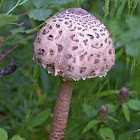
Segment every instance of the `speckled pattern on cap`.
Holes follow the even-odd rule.
[[[44,25],[38,33],[36,39],[34,43],[33,52],[34,60],[40,65],[47,69],[49,73],[55,75],[59,75],[67,79],[71,79],[76,80],[97,77],[97,76],[101,77],[105,75],[111,69],[114,64],[115,56],[115,52],[112,39],[106,27],[95,17],[89,13],[85,10],[80,8],[70,8],[60,12],[56,14],[47,20]]]

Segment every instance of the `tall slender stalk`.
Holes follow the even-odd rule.
[[[68,115],[70,102],[72,94],[73,84],[73,82],[71,81],[62,81],[61,79],[60,84],[60,85],[57,99],[54,111],[53,117],[53,121],[51,130],[49,140],[62,140],[64,139],[65,131],[66,128]]]

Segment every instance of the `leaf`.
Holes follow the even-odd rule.
[[[125,3],[127,2],[123,1],[117,11],[116,16],[117,19],[121,19],[121,16],[125,6]]]
[[[47,92],[45,91],[49,92],[48,88],[49,90],[50,88],[50,83],[51,85],[49,77],[45,69],[40,67],[40,75],[41,85],[43,92]]]
[[[20,27],[18,28],[10,30],[12,31],[10,32],[14,35],[18,33],[24,33],[29,34],[35,31],[35,29],[29,29],[25,30],[25,27]]]
[[[101,92],[99,93],[101,94],[97,94],[96,97],[96,98],[100,98],[106,96],[111,96],[115,95],[120,91],[116,90],[105,90]]]
[[[0,128],[0,139],[3,140],[8,140],[8,135],[6,131],[2,128]]]
[[[25,28],[26,27],[19,27],[21,28],[12,29],[11,32],[13,35],[18,34],[16,33],[24,32]]]
[[[10,139],[13,140],[25,140],[25,139],[19,136],[19,135],[15,135]]]
[[[18,18],[17,16],[13,15],[0,14],[0,26],[1,26],[15,22]]]
[[[109,9],[109,0],[105,0],[105,6],[104,10],[105,12],[105,16],[107,16]]]
[[[31,0],[35,6],[36,8],[40,8],[47,5],[48,0]]]
[[[113,130],[111,128],[105,127],[104,128],[100,128],[99,133],[101,137],[105,140],[115,140],[115,136]]]
[[[120,58],[123,54],[124,52],[124,48],[123,48],[119,49],[119,50],[116,54],[115,61]]]
[[[125,50],[126,54],[131,56],[134,57],[138,56],[138,54],[140,46],[140,40],[134,40],[136,41],[132,41],[126,44]]]
[[[123,109],[124,116],[127,122],[130,122],[130,116],[129,109],[127,105],[128,104],[124,104],[122,105]]]
[[[107,108],[108,106],[109,113],[113,113],[117,108],[118,107],[112,104],[106,104]]]
[[[117,123],[119,122],[119,121],[111,116],[110,116],[107,118]]]
[[[139,41],[136,39],[140,39],[140,29],[138,28],[137,30],[135,29],[136,30],[132,29],[134,30],[129,30],[125,32],[120,36],[120,40],[124,46],[125,45],[128,44],[132,42]]]
[[[68,2],[72,2],[74,0],[49,0],[48,3],[51,4],[64,4]]]
[[[40,125],[41,124],[47,119],[50,113],[50,110],[47,109],[47,110],[40,112],[30,123],[28,127],[30,129]]]
[[[127,24],[128,24],[129,28],[131,28],[131,31],[132,29],[136,31],[136,29],[139,29],[140,18],[137,16],[134,15],[130,17]]]
[[[28,29],[24,31],[26,32],[25,33],[29,34],[35,31],[34,29]]]
[[[39,105],[45,101],[47,97],[47,94],[45,93],[43,94],[39,97],[38,104]]]
[[[34,4],[36,8],[40,8],[44,6],[55,4],[65,4],[65,3],[73,1],[74,0],[32,0],[32,1]]]
[[[91,105],[87,104],[83,104],[83,106],[82,104],[83,110],[88,117],[94,117],[92,116],[96,115],[96,111],[95,110]]]
[[[89,122],[84,128],[82,132],[83,135],[85,133],[95,126],[98,122],[97,120],[93,120]]]
[[[128,101],[127,105],[128,105],[130,109],[140,111],[140,101],[138,100],[132,99]]]
[[[39,72],[39,66],[37,65],[36,64],[33,70],[33,77],[34,81],[38,76]]]
[[[29,12],[29,17],[35,19],[36,20],[43,21],[47,19],[52,13],[52,10],[50,9],[34,9]]]

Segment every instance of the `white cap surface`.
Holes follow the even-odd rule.
[[[111,69],[114,64],[115,56],[115,52],[112,39],[106,27],[95,17],[86,11],[80,8],[70,8],[56,14],[47,20],[41,30],[37,34],[36,41],[35,39],[33,50],[34,60],[40,65],[47,69],[49,73],[55,75],[59,75],[67,79],[71,79],[76,80],[96,77],[99,76],[104,76]]]

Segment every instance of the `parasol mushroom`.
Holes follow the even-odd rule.
[[[73,82],[81,79],[85,80],[87,78],[93,78],[98,76],[100,77],[105,76],[110,69],[114,66],[115,52],[112,39],[106,27],[94,16],[85,10],[80,8],[70,8],[68,9],[57,13],[46,21],[44,25],[38,33],[36,39],[34,43],[33,51],[33,55],[35,62],[46,69],[50,73],[56,76],[58,75],[62,77],[60,81],[60,85],[57,99],[54,111],[53,117],[53,121],[50,135],[49,140],[60,140],[64,139],[65,130],[67,123],[68,114],[71,97],[72,94]]]

